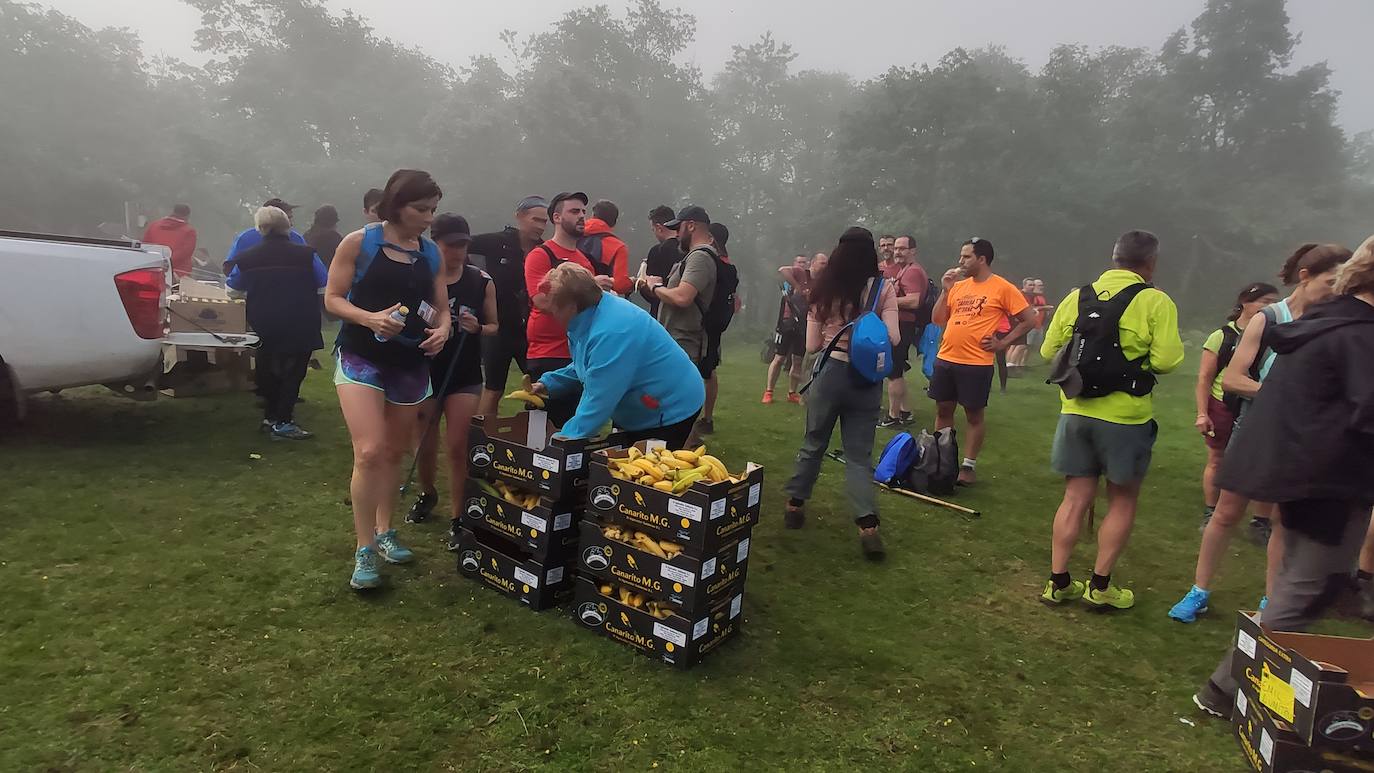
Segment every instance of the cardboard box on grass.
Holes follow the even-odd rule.
[[[502,480],[520,489],[536,493],[560,503],[571,502],[582,497],[582,490],[588,480],[587,455],[606,446],[606,440],[591,440],[551,439],[556,430],[544,411],[526,411],[509,418],[474,416],[469,435],[469,452],[470,474],[489,480]]]
[[[1304,742],[1315,747],[1337,750],[1358,750],[1374,755],[1374,638],[1355,638],[1291,632],[1276,632],[1262,626],[1249,612],[1241,612],[1238,616],[1232,675],[1242,686],[1249,686],[1259,702],[1278,719],[1288,722]]]
[[[493,535],[479,535],[468,529],[460,529],[457,569],[460,574],[476,580],[509,597],[517,599],[534,610],[542,610],[557,605],[572,593],[572,566],[564,564],[547,565],[519,553],[514,544]]]
[[[764,468],[754,463],[747,463],[743,478],[738,482],[725,481],[720,483],[698,480],[681,493],[675,494],[614,477],[606,464],[629,457],[626,448],[612,448],[592,454],[588,494],[587,517],[610,523],[623,524],[656,537],[682,545],[686,554],[702,557],[748,534],[759,515]],[[642,452],[663,447],[662,441],[644,441],[634,445]]]
[[[1276,717],[1260,703],[1258,694],[1253,691],[1250,685],[1243,685],[1237,693],[1232,715],[1233,732],[1246,760],[1257,773],[1307,773],[1313,771],[1374,771],[1374,757],[1363,756],[1359,752],[1311,747],[1296,733],[1292,725]]]
[[[644,549],[604,536],[601,524],[585,520],[580,524],[578,575],[618,584],[657,600],[666,602],[688,615],[705,609],[743,589],[750,544],[749,536],[723,545],[706,557],[689,556],[685,552],[669,559],[662,559]]]
[[[561,562],[571,558],[577,547],[577,514],[573,512],[571,505],[560,505],[548,498],[540,498],[538,506],[525,508],[482,488],[483,481],[471,480],[467,484],[462,526],[475,532],[495,534],[515,542],[523,552],[546,564],[550,558]]]
[[[575,583],[574,618],[577,623],[644,654],[680,668],[688,668],[698,663],[707,655],[737,633],[742,621],[742,591],[726,597],[709,609],[690,617],[675,615],[662,619],[601,594],[596,579],[578,578]]]

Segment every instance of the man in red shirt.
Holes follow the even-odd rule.
[[[913,236],[903,235],[895,237],[892,248],[892,257],[884,270],[884,277],[895,287],[898,297],[900,342],[893,348],[893,368],[887,380],[888,402],[888,414],[878,425],[884,427],[894,427],[900,425],[912,425],[914,421],[907,398],[907,388],[904,376],[910,369],[910,351],[919,342],[922,331],[929,320],[930,313],[921,309],[927,302],[928,280],[927,273],[916,260],[917,247]]]
[[[185,204],[176,204],[171,215],[154,221],[147,226],[142,241],[146,243],[167,246],[171,251],[171,264],[174,276],[178,279],[191,274],[192,264],[192,257],[197,245],[197,231],[189,225],[190,207]]]
[[[536,381],[546,373],[565,367],[572,362],[565,327],[556,319],[542,311],[534,301],[540,284],[547,273],[561,263],[572,262],[595,274],[595,267],[577,247],[578,241],[585,233],[588,196],[581,192],[563,192],[554,197],[547,210],[553,229],[552,237],[532,249],[525,257],[524,274],[526,288],[531,304],[526,332],[528,344],[527,355],[528,376]],[[580,391],[548,399],[546,409],[552,422],[560,427],[574,415],[580,396]],[[596,280],[604,291],[612,291],[613,279],[608,276],[597,276]]]

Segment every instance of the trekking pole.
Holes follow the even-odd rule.
[[[897,488],[874,481],[874,485],[889,492],[909,497],[924,502],[942,507],[976,517],[980,517],[982,512],[940,499],[905,489]],[[831,459],[847,465],[847,460],[837,451],[831,451],[825,455]]]
[[[419,450],[424,444],[432,430],[437,427],[443,412],[442,396],[436,402],[433,418],[427,422],[413,455],[411,468],[404,483],[400,489],[400,496],[403,500],[411,484],[412,484],[418,463]],[[445,393],[454,373],[454,370],[468,335],[468,331],[460,330],[458,341],[454,354],[439,390],[441,396]]]

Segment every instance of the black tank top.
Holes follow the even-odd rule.
[[[479,324],[488,324],[484,312],[487,285],[491,280],[488,274],[471,265],[466,265],[458,280],[447,286],[449,311],[453,328],[452,336],[444,349],[432,360],[431,369],[437,385],[442,384],[452,363],[452,375],[449,382],[451,386],[468,386],[482,382],[480,333],[471,333],[464,335],[459,326],[459,310],[464,307],[477,318]]]
[[[376,341],[373,330],[363,326],[349,323],[342,324],[339,340],[341,348],[377,364],[398,367],[420,366],[428,360],[418,345],[423,339],[426,329],[423,319],[418,314],[421,302],[432,299],[434,277],[428,261],[417,251],[411,254],[412,261],[408,264],[389,258],[384,247],[379,249],[364,274],[352,288],[349,299],[354,306],[372,312],[385,310],[399,303],[410,309],[401,335],[385,342]]]

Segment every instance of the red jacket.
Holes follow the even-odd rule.
[[[191,274],[192,257],[197,245],[197,232],[187,221],[170,215],[152,222],[148,225],[142,238],[142,242],[169,247],[171,251],[171,263],[174,276],[181,277]]]
[[[602,262],[608,265],[612,270],[613,285],[615,292],[623,296],[631,292],[633,285],[628,273],[629,258],[627,245],[614,235],[609,225],[599,218],[587,218],[584,233],[589,236],[605,234],[602,240]]]

